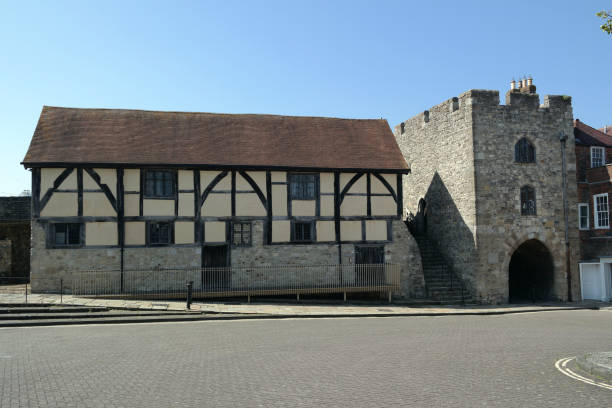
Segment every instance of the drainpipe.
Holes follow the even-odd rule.
[[[568,138],[566,134],[562,131],[559,135],[559,139],[561,144],[562,168],[562,180],[563,184],[562,188],[563,196],[564,213],[565,231],[565,252],[567,288],[568,291],[567,296],[568,301],[572,302],[571,276],[570,259],[569,227],[568,214],[567,187],[566,160],[566,142]]]

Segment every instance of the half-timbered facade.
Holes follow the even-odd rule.
[[[95,268],[182,267],[211,267],[300,264],[397,263],[402,264],[403,296],[418,295],[422,290],[422,275],[417,247],[401,219],[403,178],[409,169],[385,120],[363,120],[262,115],[238,115],[44,107],[31,144],[23,164],[32,171],[32,284],[44,286],[52,285],[51,280],[71,271]]]

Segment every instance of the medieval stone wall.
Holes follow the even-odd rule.
[[[119,288],[120,248],[46,248],[44,224],[35,221],[32,228],[33,253],[31,282],[33,291],[58,291],[62,283],[65,293],[71,293],[74,284],[75,272],[94,270],[106,271],[86,278],[81,274],[78,279],[87,281],[80,284],[79,288],[86,290],[98,289],[111,291]],[[193,280],[195,290],[201,288],[200,269],[202,248],[194,245],[174,246],[164,247],[124,248],[124,286],[128,291],[132,287],[142,290],[152,290],[157,289],[182,290],[186,280]],[[248,247],[233,247],[230,254],[231,266],[237,268],[232,273],[232,282],[251,277],[249,268],[255,267],[281,265],[336,265],[338,261],[338,246],[334,244],[278,245],[263,245],[263,221],[254,220],[253,225],[253,245]],[[385,262],[400,264],[402,290],[394,295],[399,298],[423,297],[424,289],[421,261],[416,242],[402,221],[392,221],[392,242],[385,244]],[[312,284],[312,279],[298,270],[289,269],[282,277],[285,281],[300,282],[304,284]],[[342,244],[343,264],[355,263],[355,244]],[[153,278],[153,274],[146,275],[148,271],[159,269],[177,269],[165,271],[166,277],[162,279]],[[259,276],[259,283],[263,285],[271,283],[271,276]]]
[[[28,278],[30,269],[30,221],[0,221],[0,240],[7,240],[11,242],[10,251],[10,264],[4,276],[17,277],[21,277]]]
[[[567,136],[566,151],[569,221],[574,297],[579,295],[579,283],[577,275],[577,263],[579,256],[577,213],[576,161],[574,147],[573,118],[570,98],[561,96],[545,96],[542,106],[538,94],[508,93],[506,97],[506,105],[500,105],[498,91],[471,91],[474,139],[476,191],[478,264],[475,279],[477,291],[484,300],[493,302],[504,301],[508,298],[508,267],[513,251],[526,240],[537,239],[543,243],[551,253],[554,263],[553,297],[563,299],[567,297],[565,252],[561,146],[559,135],[562,131]],[[535,148],[535,163],[515,163],[515,144],[522,138],[527,138]],[[526,185],[534,187],[536,197],[536,215],[521,215],[520,188]]]
[[[405,209],[421,220],[426,215],[426,234],[437,242],[444,258],[462,278],[477,300],[493,303],[508,301],[509,262],[516,248],[529,239],[538,239],[549,249],[554,263],[553,297],[563,299],[567,298],[561,159],[559,132],[567,134],[566,152],[572,280],[574,299],[579,296],[579,281],[577,276],[578,246],[576,173],[571,98],[560,96],[546,96],[542,105],[537,94],[511,93],[505,105],[500,105],[498,91],[471,90],[447,101],[395,127],[394,133],[412,172],[404,178]],[[514,163],[515,143],[525,136],[536,148],[536,163]],[[537,215],[521,216],[520,189],[524,185],[535,187]],[[427,202],[425,214],[420,214],[419,202],[422,198]]]
[[[11,270],[11,240],[0,240],[0,278],[10,276]]]
[[[450,99],[408,120],[394,128],[396,139],[411,169],[411,173],[404,177],[404,205],[406,213],[416,215],[419,211],[419,201],[423,198],[426,202],[426,234],[438,243],[444,257],[451,267],[470,285],[475,266],[475,243],[476,209],[472,128],[471,95],[466,93],[456,98]]]

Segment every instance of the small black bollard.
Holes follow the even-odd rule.
[[[189,281],[188,283],[187,281],[187,293],[186,308],[189,310],[192,302],[192,295],[193,285],[193,281]]]

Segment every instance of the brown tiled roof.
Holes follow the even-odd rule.
[[[409,169],[386,120],[283,116],[269,115],[168,112],[135,110],[62,108],[44,106],[29,148],[23,162],[26,168],[54,164],[142,165],[217,166],[268,168],[369,169],[405,172]]]
[[[587,125],[576,119],[574,122],[574,134],[576,139],[576,143],[580,143],[589,146],[603,146],[612,147],[612,135],[609,135]]]
[[[599,131],[600,131],[607,134],[612,135],[612,125],[608,125],[604,127],[599,129]]]

